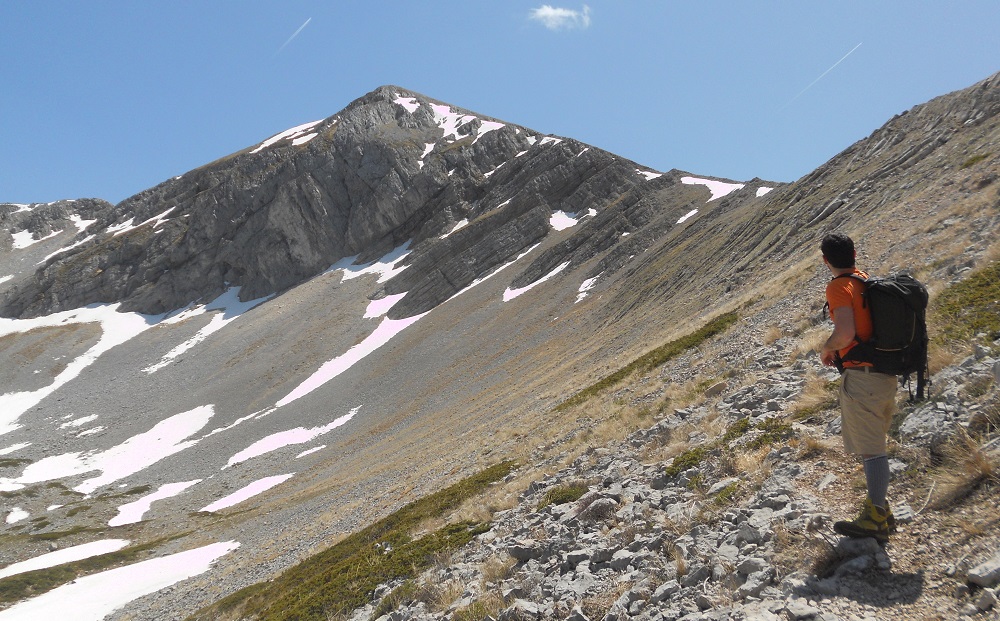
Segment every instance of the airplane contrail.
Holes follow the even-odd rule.
[[[842,62],[856,50],[861,47],[862,43],[859,43],[851,50],[818,77],[790,100],[782,108],[786,107],[793,102],[819,81]]]
[[[276,57],[291,41],[297,37],[300,33],[311,21],[311,17],[309,17],[288,39],[279,49],[275,54]]]

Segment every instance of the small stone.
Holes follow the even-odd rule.
[[[792,600],[786,605],[786,609],[792,620],[797,621],[815,618],[821,611],[809,603],[803,600]]]
[[[915,518],[915,512],[908,504],[901,504],[892,506],[892,512],[897,523],[908,524],[913,522]]]
[[[870,556],[858,556],[847,561],[839,566],[835,571],[835,575],[839,577],[844,575],[861,573],[870,568],[874,562],[874,559]]]
[[[988,588],[993,588],[1000,585],[1000,553],[989,560],[975,567],[968,572],[968,577],[970,581],[977,585]]]
[[[994,607],[998,600],[996,593],[993,589],[988,588],[984,588],[976,599],[974,603],[977,609],[981,611],[987,611]]]
[[[827,473],[817,484],[817,488],[819,491],[823,491],[838,479],[837,475],[831,473]]]
[[[755,557],[746,559],[737,565],[737,572],[742,575],[749,575],[755,572],[761,571],[768,566],[766,559]]]
[[[681,585],[675,580],[669,580],[658,587],[653,593],[650,600],[654,603],[659,603],[666,600],[681,590]]]

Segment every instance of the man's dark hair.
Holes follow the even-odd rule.
[[[854,267],[855,263],[855,249],[853,239],[842,233],[830,233],[825,236],[821,243],[822,254],[834,268],[842,269]]]

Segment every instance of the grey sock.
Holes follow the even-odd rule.
[[[886,508],[886,498],[890,476],[889,464],[887,455],[880,455],[864,459],[864,470],[866,479],[868,494],[874,505],[884,508]]]

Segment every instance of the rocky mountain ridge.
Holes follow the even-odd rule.
[[[228,287],[239,286],[244,301],[277,293],[313,277],[343,258],[353,256],[363,264],[409,242],[413,268],[387,284],[381,295],[407,293],[390,316],[399,319],[425,312],[533,246],[548,234],[551,213],[598,213],[659,175],[604,151],[484,117],[393,86],[384,86],[355,101],[335,116],[283,132],[258,145],[171,180],[128,199],[91,225],[92,237],[46,261],[32,278],[9,291],[0,313],[14,317],[31,317],[97,302],[123,302],[122,308],[155,315],[215,297]],[[608,238],[644,227],[652,218],[650,210],[626,204],[598,219],[599,235],[580,235],[569,259],[580,263],[612,245]],[[526,284],[538,278],[549,261],[520,278]],[[689,211],[701,196],[695,192],[677,208]]]

